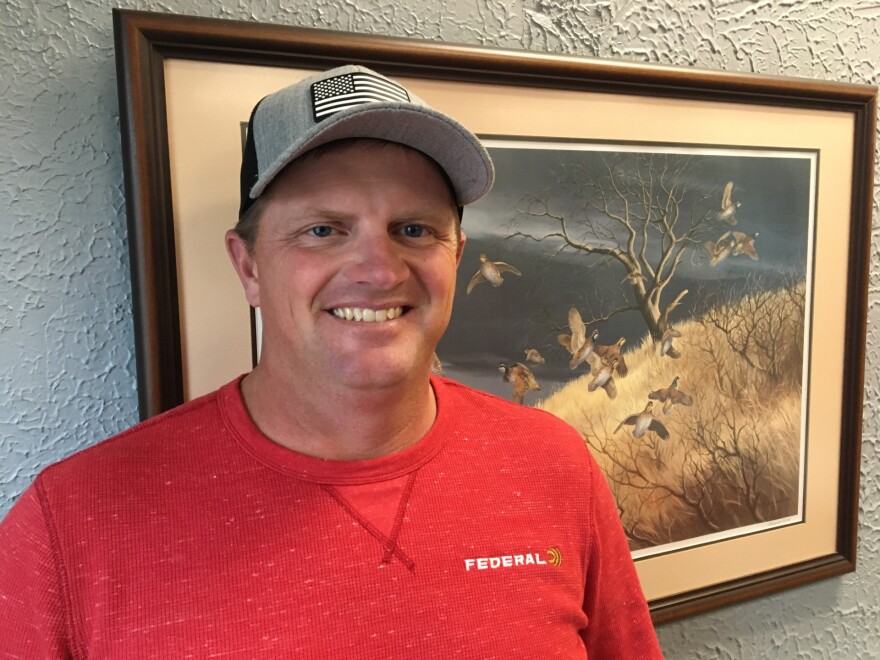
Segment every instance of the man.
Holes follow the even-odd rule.
[[[0,527],[1,646],[12,657],[466,658],[661,657],[609,489],[577,432],[547,413],[511,404],[429,374],[433,351],[450,318],[457,266],[466,240],[459,227],[461,207],[488,192],[494,176],[489,155],[472,134],[395,83],[363,67],[346,66],[318,75],[262,99],[252,114],[242,171],[242,203],[239,225],[225,237],[227,249],[250,304],[262,310],[262,358],[251,374],[44,470]]]

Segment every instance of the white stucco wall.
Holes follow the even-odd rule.
[[[137,417],[132,323],[110,3],[92,0],[2,0],[0,8],[0,344],[0,515],[5,511],[43,466],[134,423]],[[434,4],[399,0],[273,0],[196,2],[192,0],[125,1],[116,6],[344,30],[750,72],[876,83],[880,51],[880,5],[869,2],[728,0],[570,2],[566,0],[445,0]],[[880,658],[880,533],[877,407],[880,381],[880,244],[875,230],[872,262],[858,572],[659,628],[660,641],[668,658]]]

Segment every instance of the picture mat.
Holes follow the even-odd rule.
[[[807,420],[810,440],[807,470],[806,520],[803,524],[638,561],[637,568],[649,601],[835,553],[842,384],[841,357],[845,334],[846,266],[848,259],[854,116],[841,112],[605,94],[436,80],[400,78],[401,82],[437,109],[455,116],[478,134],[753,146],[819,150],[821,154],[818,198],[810,393],[813,404]],[[168,131],[178,279],[185,396],[188,401],[251,369],[250,316],[238,281],[225,254],[223,235],[236,221],[239,200],[240,124],[262,96],[309,75],[313,71],[172,59],[165,62]]]

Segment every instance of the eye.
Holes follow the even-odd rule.
[[[330,236],[333,232],[333,228],[329,226],[325,225],[317,225],[309,229],[309,233],[316,237],[322,238]]]
[[[402,231],[405,236],[411,238],[416,238],[420,237],[424,235],[426,230],[423,226],[415,224],[410,224],[403,227]]]

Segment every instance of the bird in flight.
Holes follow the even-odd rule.
[[[501,362],[498,367],[504,381],[513,383],[513,391],[512,402],[522,404],[526,394],[531,391],[540,390],[541,387],[528,367],[520,363],[514,363],[510,365]]]
[[[614,432],[616,433],[625,425],[633,426],[632,433],[633,437],[640,438],[644,436],[646,432],[650,430],[664,440],[668,440],[669,436],[669,432],[663,423],[652,414],[653,401],[649,401],[644,410],[638,413],[631,414],[618,425]]]
[[[570,368],[574,369],[580,364],[586,361],[593,350],[598,333],[598,329],[593,329],[588,337],[587,328],[578,310],[572,306],[568,314],[568,324],[572,334],[560,334],[557,338],[560,344],[571,353]]]
[[[658,401],[664,404],[662,410],[664,414],[668,414],[675,404],[690,406],[694,403],[692,397],[678,389],[680,377],[676,375],[669,387],[653,391],[648,394],[649,399]]]
[[[502,272],[509,272],[521,277],[521,272],[513,266],[507,263],[500,261],[491,261],[484,253],[479,256],[480,262],[480,266],[467,285],[466,295],[469,295],[477,284],[484,282],[489,282],[494,287],[500,286],[503,282]]]
[[[729,181],[725,186],[722,196],[721,209],[717,217],[731,225],[735,225],[737,221],[734,214],[741,205],[740,201],[732,201],[733,181]]]

